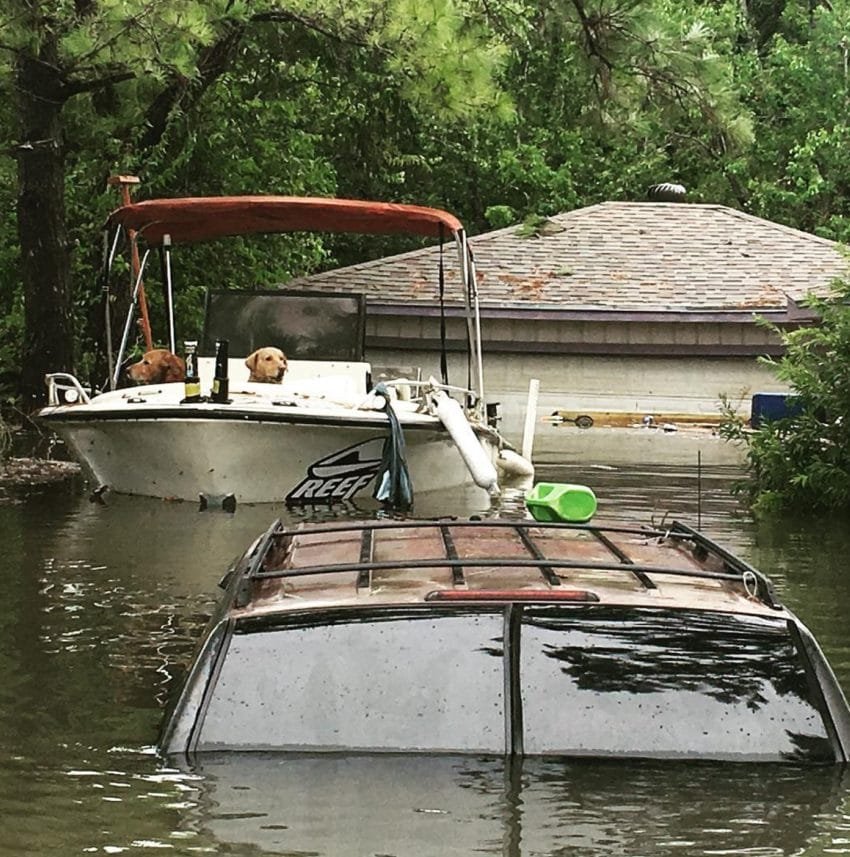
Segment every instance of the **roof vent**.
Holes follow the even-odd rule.
[[[647,194],[650,201],[673,202],[683,202],[686,194],[686,190],[684,185],[666,182],[649,186]]]

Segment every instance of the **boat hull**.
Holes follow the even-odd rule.
[[[214,500],[232,494],[240,503],[277,502],[300,504],[340,502],[371,494],[388,431],[387,419],[351,420],[298,417],[290,419],[245,415],[233,419],[217,416],[168,418],[167,413],[142,417],[84,415],[81,410],[69,409],[46,420],[90,472],[93,481],[118,493],[196,501],[200,494]],[[456,445],[439,421],[403,426],[408,469],[416,492],[473,484],[473,480]],[[478,440],[495,461],[498,445],[484,432]]]

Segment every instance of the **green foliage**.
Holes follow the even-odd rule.
[[[742,53],[736,60],[741,90],[754,113],[755,143],[745,159],[738,159],[733,172],[739,202],[755,214],[839,241],[850,239],[847,174],[850,168],[849,129],[846,112],[850,97],[846,32],[850,21],[850,4],[843,0],[828,7],[812,5],[808,11],[795,4],[785,4],[783,15],[776,19],[762,18],[757,24],[758,31],[772,33],[757,52]]]
[[[735,23],[734,4],[723,5],[721,14],[713,5],[620,2],[599,0],[589,3],[548,0],[544,3],[506,0],[487,4],[485,13],[510,49],[502,80],[515,105],[515,115],[504,121],[483,113],[472,122],[440,124],[416,142],[425,159],[420,167],[407,171],[408,188],[419,187],[424,194],[443,194],[436,202],[459,212],[473,231],[506,224],[505,216],[493,222],[487,212],[513,212],[508,222],[522,221],[530,215],[547,216],[608,199],[644,200],[647,186],[662,180],[683,180],[693,200],[727,201],[731,190],[716,165],[743,154],[752,137],[751,118],[735,82],[735,68],[728,42]]]
[[[548,218],[538,215],[529,215],[517,229],[516,232],[517,237],[524,238],[535,238],[563,231],[564,228]]]
[[[508,226],[515,222],[516,218],[516,213],[510,206],[502,205],[494,205],[487,208],[483,214],[489,226],[495,229],[503,228]]]
[[[407,100],[446,112],[451,117],[473,115],[483,109],[505,116],[510,112],[510,104],[503,92],[492,85],[504,63],[506,51],[487,26],[486,19],[471,15],[465,4],[447,0],[432,0],[428,4],[417,0],[395,0],[389,3],[374,3],[375,7],[385,16],[386,24],[381,34],[389,49],[388,72],[400,81],[402,94]]]
[[[777,330],[786,348],[784,356],[770,362],[777,376],[793,390],[800,408],[800,414],[769,421],[753,431],[748,430],[726,410],[722,434],[728,439],[746,444],[749,481],[740,489],[756,513],[781,509],[815,513],[850,509],[850,329],[850,283],[836,284],[829,299],[812,298],[808,304],[820,315],[821,323],[789,332]]]

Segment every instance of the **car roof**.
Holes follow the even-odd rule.
[[[770,581],[764,575],[699,532],[677,522],[662,528],[651,526],[542,523],[528,519],[449,519],[429,520],[338,521],[287,527],[277,520],[254,544],[231,573],[229,614],[235,619],[278,615],[313,610],[407,606],[493,604],[532,602],[710,611],[786,618],[790,615],[777,600]]]

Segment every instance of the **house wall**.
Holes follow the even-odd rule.
[[[484,335],[485,390],[488,401],[502,402],[502,432],[516,445],[521,439],[531,378],[539,379],[538,423],[560,410],[571,416],[589,412],[600,425],[606,413],[631,415],[637,420],[648,413],[660,420],[688,416],[709,422],[718,420],[721,396],[726,398],[743,416],[749,417],[752,393],[787,390],[757,358],[758,353],[776,350],[776,342],[766,330],[753,324],[703,323],[650,323],[528,322],[487,319]],[[385,317],[370,320],[367,326],[367,358],[376,367],[420,367],[424,378],[439,377],[438,322],[434,319]],[[452,351],[449,362],[449,381],[460,386],[466,385],[466,362],[462,351]],[[448,327],[450,346],[461,349],[463,326],[453,318]]]
[[[487,319],[485,327],[485,341],[497,349],[541,351],[568,353],[654,353],[711,354],[750,353],[775,347],[775,340],[768,330],[754,324],[751,320],[718,322],[700,321],[644,321],[550,320],[528,321],[517,319]]]
[[[739,355],[751,357],[766,353],[778,353],[779,343],[770,330],[755,323],[753,316],[743,313],[726,319],[704,320],[702,316],[695,316],[693,321],[679,317],[663,321],[661,312],[646,321],[628,318],[622,320],[549,318],[537,318],[530,311],[525,318],[483,318],[482,328],[485,347],[489,352],[504,351],[519,353],[638,354],[729,356]],[[409,315],[389,314],[368,314],[366,331],[367,343],[375,347],[407,349],[412,341],[419,341],[425,348],[437,348],[439,343],[439,317],[419,315],[414,308]],[[464,340],[464,327],[461,319],[450,317],[447,321],[448,339],[459,347]]]

